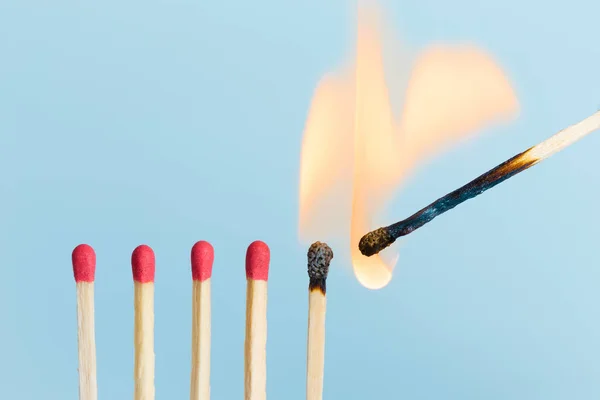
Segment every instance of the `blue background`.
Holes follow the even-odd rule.
[[[297,241],[299,151],[305,118],[316,81],[346,57],[353,31],[353,8],[347,1],[234,1],[108,1],[101,2],[5,0],[0,1],[0,318],[0,398],[5,399],[77,399],[77,357],[75,291],[70,261],[71,250],[80,242],[90,243],[97,251],[96,306],[99,394],[101,399],[132,398],[133,314],[130,253],[141,242],[153,246],[157,257],[156,312],[156,391],[158,399],[182,399],[189,396],[191,290],[188,253],[195,240],[211,240],[216,250],[213,286],[212,398],[237,399],[243,395],[243,350],[245,294],[244,255],[247,244],[259,238],[272,247],[269,301],[268,390],[270,399],[304,399],[307,299],[306,248]],[[374,292],[363,289],[353,277],[346,255],[336,257],[328,283],[329,291],[325,399],[600,399],[599,226],[600,134],[596,134],[433,222],[404,241],[396,277],[385,290]],[[508,158],[600,108],[599,6],[584,0],[562,2],[532,1],[422,0],[408,4],[388,4],[387,15],[413,47],[439,40],[472,40],[492,52],[511,75],[522,105],[521,117],[513,124],[490,132],[440,157],[419,170],[389,209],[391,223]]]

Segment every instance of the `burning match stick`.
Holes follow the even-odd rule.
[[[85,244],[81,244],[74,249],[72,253],[72,261],[74,276],[76,282],[77,300],[78,343],[79,375],[79,400],[97,400],[96,350],[95,341],[94,310],[94,286],[96,262],[96,256],[93,248]]]
[[[582,121],[563,130],[546,140],[513,157],[458,189],[437,200],[408,218],[387,227],[380,228],[364,235],[359,242],[359,249],[364,256],[372,256],[389,246],[398,238],[406,235],[426,224],[438,216],[467,200],[475,197],[487,190],[549,157],[555,153],[569,146],[580,139],[600,128],[600,111]]]
[[[246,305],[245,365],[245,400],[266,400],[266,352],[267,330],[267,285],[270,256],[269,246],[260,241],[255,241],[248,247],[246,257],[247,292]]]
[[[141,245],[132,252],[132,270],[134,282],[134,342],[135,352],[134,375],[134,400],[154,400],[155,396],[154,378],[155,372],[154,333],[154,289],[155,267],[155,256],[153,251],[149,246]]]
[[[199,241],[193,247],[191,253],[191,263],[193,283],[192,318],[192,362],[191,377],[190,400],[210,400],[210,361],[211,339],[211,280],[214,252],[212,245],[205,241]]]
[[[307,400],[321,400],[323,391],[324,365],[325,333],[326,298],[326,281],[330,262],[333,257],[333,252],[326,243],[316,242],[310,246],[308,253],[309,299],[308,334],[307,347],[307,371],[306,394]]]

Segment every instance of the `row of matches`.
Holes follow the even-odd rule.
[[[270,249],[264,242],[256,241],[249,245],[245,260],[247,283],[245,349],[244,354],[244,382],[245,400],[265,400],[266,396],[267,286],[270,258]],[[154,304],[155,254],[148,245],[140,245],[133,251],[131,261],[134,286],[134,400],[155,400]],[[199,241],[191,249],[192,297],[192,326],[190,400],[210,400],[211,303],[211,280],[214,257],[213,245],[205,241]],[[73,250],[72,261],[77,293],[79,400],[97,400],[96,354],[94,312],[94,287],[96,264],[96,256],[93,248],[86,244],[81,244]],[[322,400],[324,364],[326,294],[326,281],[330,262],[334,253],[325,243],[314,242],[308,251],[309,299],[306,400]]]

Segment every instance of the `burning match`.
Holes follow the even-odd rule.
[[[425,161],[492,126],[512,120],[518,114],[519,102],[506,72],[492,55],[474,44],[433,44],[412,55],[403,44],[390,34],[395,30],[385,20],[386,12],[373,2],[359,2],[355,42],[351,60],[342,67],[328,72],[317,83],[306,120],[301,154],[299,220],[299,236],[302,242],[312,243],[316,237],[336,237],[349,239],[351,261],[355,276],[364,287],[374,290],[383,288],[391,281],[399,254],[391,251],[388,257],[365,257],[358,248],[361,237],[373,227],[373,221],[417,167]]]
[[[81,244],[74,249],[72,253],[72,260],[74,276],[76,282],[77,298],[78,349],[79,367],[79,400],[97,400],[96,350],[95,339],[94,312],[94,286],[96,262],[96,256],[93,248],[85,244]]]
[[[134,350],[135,354],[134,373],[134,400],[155,400],[155,388],[154,384],[155,370],[154,337],[154,289],[155,267],[155,256],[153,251],[149,246],[140,245],[133,251],[131,260],[134,283]]]
[[[578,123],[563,130],[546,140],[513,157],[465,185],[437,200],[406,219],[386,227],[380,228],[364,235],[359,242],[359,251],[366,256],[373,256],[392,244],[398,238],[409,234],[432,220],[436,217],[455,207],[465,201],[477,196],[500,183],[538,163],[574,143],[585,136],[600,128],[600,111],[596,113]]]
[[[193,247],[191,253],[191,264],[193,283],[192,310],[192,358],[190,400],[210,400],[210,364],[211,342],[211,280],[214,257],[214,251],[212,245],[205,241],[199,241]]]
[[[319,242],[315,242],[310,247],[307,254],[308,262],[309,288],[309,306],[308,329],[307,352],[307,367],[306,400],[321,400],[323,391],[324,367],[325,332],[326,300],[326,281],[330,263],[333,257],[333,253],[327,244]]]

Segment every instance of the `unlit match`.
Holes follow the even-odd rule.
[[[72,253],[72,262],[77,294],[77,308],[79,379],[79,400],[97,400],[97,376],[94,313],[94,286],[96,262],[96,256],[93,248],[85,244],[81,244],[74,249]]]
[[[190,400],[210,400],[210,365],[211,343],[211,280],[214,257],[214,251],[212,245],[205,241],[199,241],[193,247],[191,253],[191,264],[193,283],[192,306],[192,360],[191,373]]]
[[[155,256],[153,251],[149,246],[141,245],[133,251],[131,260],[134,285],[134,400],[155,400],[155,387],[154,383],[155,373],[154,330],[154,290],[155,268]]]
[[[309,305],[308,328],[307,351],[307,365],[306,400],[321,400],[323,396],[324,368],[325,334],[326,296],[326,281],[330,263],[333,257],[333,253],[327,244],[319,242],[315,242],[310,247],[307,254],[308,262],[309,288]]]
[[[373,256],[392,244],[398,238],[409,234],[432,220],[436,217],[455,207],[465,201],[475,197],[504,181],[538,163],[574,143],[588,134],[600,129],[600,111],[582,121],[563,130],[541,143],[532,147],[508,160],[456,190],[437,200],[406,219],[389,226],[377,229],[364,235],[359,242],[359,249],[364,256]]]
[[[270,257],[270,249],[264,242],[256,241],[247,248],[246,259],[247,293],[246,304],[245,363],[244,367],[245,377],[245,400],[266,400],[266,353],[267,331],[267,286]]]

